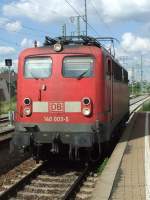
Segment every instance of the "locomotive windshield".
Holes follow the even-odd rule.
[[[46,78],[50,76],[51,75],[52,67],[52,62],[51,58],[47,57],[35,57],[37,58],[33,57],[35,58],[27,58],[25,61],[24,74],[25,78]]]
[[[78,78],[87,77],[91,77],[93,74],[93,65],[94,61],[92,57],[66,57],[63,62],[63,67],[62,72],[64,77],[73,77]]]

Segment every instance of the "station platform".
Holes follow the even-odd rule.
[[[150,200],[150,134],[150,113],[135,113],[134,117],[130,122],[122,137],[117,145],[108,162],[98,181],[94,192],[93,193],[93,200],[124,200]]]

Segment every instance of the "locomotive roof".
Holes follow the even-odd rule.
[[[46,47],[54,49],[53,48],[56,43],[59,43],[68,48],[76,48],[83,46],[81,47],[90,46],[94,46],[99,48],[102,49],[102,50],[105,55],[109,55],[119,66],[123,68],[117,59],[115,59],[115,55],[112,55],[103,45],[100,41],[111,41],[113,43],[114,40],[118,40],[117,39],[110,37],[94,37],[82,35],[78,36],[67,36],[52,38],[48,36],[45,37],[45,41],[43,45],[43,47],[39,47],[39,49]],[[114,49],[114,44],[113,47]]]
[[[102,49],[105,54],[109,54],[112,58],[119,66],[123,68],[117,59],[115,59],[115,52],[113,56],[105,47],[104,47],[100,41],[108,41],[112,42],[113,46],[113,50],[114,48],[114,40],[119,41],[115,38],[111,37],[94,37],[82,35],[78,36],[64,36],[60,37],[52,38],[48,36],[45,37],[44,47],[45,46],[52,46],[57,43],[61,43],[63,45],[67,45],[67,48],[69,48],[81,45],[90,46],[95,46]]]
[[[50,36],[45,36],[45,39],[44,46],[49,46],[53,45],[57,43],[60,43],[64,45],[92,45],[96,46],[100,48],[103,47],[104,49],[103,43],[102,45],[101,41],[108,41],[112,43],[113,45],[113,49],[114,47],[114,40],[118,42],[119,42],[116,38],[110,37],[95,37],[83,35],[78,35],[80,36],[63,36],[54,38],[48,37]]]
[[[50,47],[57,43],[59,43],[63,45],[67,46],[67,48],[71,47],[69,48],[75,47],[80,45],[89,46],[95,46],[104,50],[102,51],[110,55],[112,58],[113,59],[119,64],[117,60],[115,58],[114,41],[115,39],[118,43],[118,40],[116,38],[110,37],[94,37],[83,35],[79,35],[81,36],[64,36],[53,38],[52,38],[48,36],[45,37],[44,48],[45,46]],[[111,52],[111,48],[110,51],[110,52],[107,50],[101,42],[102,41],[110,41],[112,44],[113,49],[114,53],[114,56]]]

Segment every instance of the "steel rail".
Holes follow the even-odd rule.
[[[90,169],[89,165],[88,167],[87,165],[84,170],[81,174],[75,181],[71,186],[66,192],[63,198],[61,199],[64,200],[69,200],[77,190],[78,187],[79,189],[79,187],[82,183],[88,174]]]
[[[130,106],[135,104],[147,98],[149,95],[142,97],[141,95],[142,98],[140,99],[137,98],[141,97],[140,96],[132,99],[130,101],[132,100],[133,102],[129,104],[131,105]],[[135,99],[139,99],[137,100]],[[134,101],[134,100],[135,100],[136,101]]]
[[[6,115],[6,117],[0,117],[0,123],[4,123],[9,121],[9,119]]]
[[[38,173],[42,170],[45,165],[45,162],[44,164],[40,164],[35,167],[37,168],[35,168],[22,178],[14,184],[12,185],[7,189],[3,192],[0,193],[0,200],[4,200],[8,199],[12,196],[16,194],[16,192],[24,187],[25,183],[31,182],[29,181]]]
[[[149,100],[150,100],[150,97],[148,96],[143,99],[139,101],[134,103],[135,104],[130,105],[130,114],[131,116],[133,113],[134,112],[142,106],[143,104],[144,103]],[[136,105],[137,103],[137,106],[132,109],[131,108],[132,107]],[[140,102],[141,102],[141,103],[140,104]]]
[[[0,200],[6,200],[10,198],[14,198],[15,194],[16,196],[19,191],[21,191],[27,185],[32,181],[35,179],[36,180],[37,175],[39,175],[44,168],[45,170],[45,166],[49,163],[45,162],[42,164],[40,164],[30,172],[15,183],[13,185],[9,186],[9,188],[4,191],[0,193]],[[90,167],[88,166],[86,166],[83,171],[74,181],[69,187],[65,193],[61,196],[61,194],[60,193],[60,198],[64,200],[68,200],[72,197],[84,180],[88,174],[90,169]]]

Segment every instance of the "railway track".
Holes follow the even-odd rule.
[[[61,168],[58,167],[58,162],[56,166],[48,163],[35,164],[32,160],[28,160],[23,163],[17,168],[8,173],[8,176],[2,180],[0,180],[0,199],[3,200],[9,199],[14,200],[20,200],[25,199],[23,200],[34,199],[42,200],[53,199],[51,200],[60,199],[67,200],[71,199],[79,186],[83,181],[89,172],[90,168],[89,166],[83,167],[83,165],[81,169],[72,167],[70,169],[61,165]]]
[[[150,96],[147,96],[139,100],[135,100],[134,104],[133,101],[130,105],[130,115],[142,106],[144,102],[147,102],[145,101],[150,100]]]
[[[0,124],[5,123],[9,121],[8,115],[4,115],[0,116]]]
[[[12,125],[11,124],[10,126],[9,119],[8,115],[4,114],[6,115],[1,115],[0,118],[0,143],[5,141],[6,140],[10,140],[12,138],[12,134],[14,131],[15,127]]]
[[[4,143],[9,142],[10,138],[11,139],[14,132],[14,126],[12,127],[7,127],[3,128],[5,127],[1,128],[0,133],[0,144]]]
[[[132,99],[130,99],[130,104],[129,102],[130,106],[139,102],[147,98],[149,95],[142,95],[144,96],[139,96]]]
[[[4,115],[0,115],[0,134],[4,132],[5,132],[5,128],[6,130],[6,132],[10,130],[10,131],[14,130],[14,126],[11,126],[9,120],[9,118],[7,114],[2,114]]]

